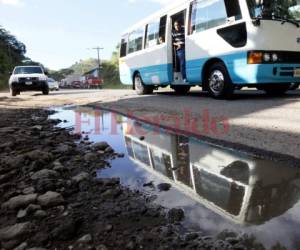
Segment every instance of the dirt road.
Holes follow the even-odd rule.
[[[0,107],[12,108],[21,107],[45,107],[76,104],[81,105],[88,104],[94,106],[110,109],[136,117],[141,119],[168,126],[178,130],[198,135],[215,140],[222,144],[226,144],[235,148],[243,148],[255,151],[260,154],[264,150],[291,156],[300,159],[300,116],[300,91],[291,92],[283,97],[267,97],[262,92],[254,91],[242,91],[237,93],[235,100],[230,101],[216,100],[211,99],[207,94],[195,89],[186,96],[177,96],[170,90],[161,91],[151,96],[137,96],[134,91],[128,90],[65,90],[57,92],[53,92],[48,96],[32,93],[26,93],[14,98],[10,97],[8,93],[0,93]]]

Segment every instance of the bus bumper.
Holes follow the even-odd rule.
[[[236,84],[241,84],[239,85],[248,84],[260,84],[281,83],[300,83],[300,64],[248,64],[246,63],[242,65],[234,65],[234,63],[228,66],[228,70],[232,80]]]

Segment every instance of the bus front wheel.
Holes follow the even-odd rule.
[[[235,87],[231,80],[227,70],[224,64],[222,63],[216,63],[209,69],[206,81],[207,83],[208,90],[211,96],[218,99],[224,99],[222,98],[228,99],[232,98],[232,97],[234,93]]]
[[[142,79],[139,73],[137,73],[134,78],[135,89],[137,94],[140,95],[152,94],[154,89],[153,88],[152,86],[147,86],[144,84]]]
[[[289,89],[291,85],[291,84],[274,84],[270,85],[266,85],[259,88],[266,92],[267,95],[276,96],[284,95]]]

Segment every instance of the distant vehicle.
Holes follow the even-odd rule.
[[[84,84],[88,87],[86,88],[102,88],[102,84],[104,83],[103,79],[100,79],[96,77],[90,77],[86,80],[86,84]]]
[[[82,87],[82,83],[79,81],[74,81],[71,83],[71,87],[74,88],[81,88]]]
[[[237,86],[256,88],[272,95],[280,95],[288,91],[292,83],[300,83],[300,36],[299,32],[300,22],[299,12],[300,8],[300,1],[242,0],[233,1],[223,0],[186,0],[168,7],[134,25],[123,33],[120,44],[120,77],[123,84],[132,85],[139,95],[150,94],[159,87],[171,86],[176,92],[185,94],[194,86],[200,86],[214,98],[231,98]],[[178,44],[177,50],[181,50],[186,60],[186,79],[182,74],[183,69],[179,70],[178,62],[172,37],[172,32],[175,21],[184,27],[185,46],[181,48]]]
[[[58,91],[59,89],[59,83],[52,78],[48,78],[48,85],[49,89],[53,91],[54,90]]]
[[[101,71],[100,71],[99,67],[98,67],[84,73],[82,77],[84,78],[83,83],[85,88],[102,88],[104,81],[102,77]]]
[[[21,92],[26,91],[42,91],[43,95],[48,95],[49,93],[49,89],[47,81],[48,78],[46,74],[47,74],[41,66],[18,66],[14,68],[13,72],[10,77],[9,82],[9,86],[12,97],[13,96],[19,95]]]
[[[59,83],[59,87],[62,88],[64,88],[66,83],[64,81],[60,81]]]

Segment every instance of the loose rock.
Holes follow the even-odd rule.
[[[31,224],[28,222],[24,223],[21,223],[6,227],[2,229],[0,229],[0,239],[6,241],[14,239],[22,236],[30,231]]]
[[[97,143],[96,143],[91,146],[92,148],[93,149],[97,151],[100,150],[104,150],[102,151],[106,150],[107,147],[108,149],[109,145],[107,142],[99,142]]]
[[[43,210],[38,210],[34,213],[34,217],[37,218],[43,218],[47,216],[47,212],[46,212]]]
[[[89,234],[82,236],[78,241],[78,243],[90,243],[92,240],[92,236]]]
[[[37,198],[37,194],[30,194],[28,195],[20,195],[12,198],[8,201],[3,204],[1,208],[16,209],[23,207],[25,207],[32,203],[35,203]]]
[[[89,178],[89,174],[85,172],[81,172],[81,173],[73,177],[73,178],[71,179],[77,183],[79,183],[85,180],[88,180]]]
[[[180,209],[174,208],[170,210],[169,209],[168,215],[167,213],[168,219],[169,221],[173,223],[175,222],[179,222],[183,220],[184,217],[184,213],[183,209]]]
[[[26,249],[28,245],[27,242],[24,242],[22,243],[17,247],[13,250],[25,250]]]
[[[60,205],[64,203],[64,199],[60,193],[48,191],[46,194],[39,196],[37,200],[38,200],[38,204],[42,206],[43,207],[50,207]]]
[[[27,215],[27,210],[26,209],[24,210],[19,210],[18,215],[17,213],[17,218],[20,219],[25,218]]]
[[[171,188],[172,187],[171,184],[167,183],[160,183],[162,184],[158,184],[157,187],[158,188],[160,192],[165,191],[169,191]]]
[[[44,170],[41,170],[37,172],[31,176],[31,179],[34,180],[49,178],[57,178],[59,176],[57,172],[53,170],[46,169],[42,169]]]

